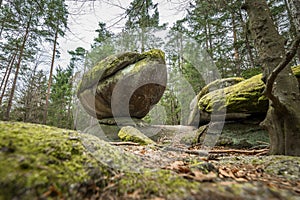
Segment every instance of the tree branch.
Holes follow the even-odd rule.
[[[278,75],[290,62],[294,57],[296,53],[300,43],[300,34],[298,34],[291,46],[290,50],[288,51],[283,59],[279,64],[272,72],[269,76],[267,80],[265,90],[264,88],[263,94],[270,98],[272,101],[277,99],[272,93],[273,83],[274,85],[275,80]]]

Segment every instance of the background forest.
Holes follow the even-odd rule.
[[[133,0],[128,7],[124,9],[125,23],[119,32],[112,31],[112,27],[108,27],[105,21],[100,21],[96,31],[97,35],[90,49],[79,47],[68,51],[71,57],[68,65],[64,66],[57,65],[56,61],[60,56],[58,39],[64,37],[69,30],[69,15],[68,6],[76,1],[52,0],[16,0],[12,1],[0,0],[0,114],[0,120],[11,120],[45,124],[72,129],[76,120],[76,113],[73,108],[76,103],[76,85],[82,74],[91,68],[99,61],[109,55],[124,51],[146,51],[152,48],[160,48],[164,46],[169,74],[169,83],[164,95],[159,104],[165,107],[166,113],[165,123],[173,125],[180,124],[182,106],[176,96],[176,77],[181,74],[190,83],[196,95],[206,84],[201,74],[194,68],[192,64],[182,58],[181,53],[185,47],[185,51],[193,51],[193,44],[183,46],[183,42],[191,38],[199,44],[209,55],[217,67],[223,78],[237,76],[248,78],[262,72],[258,56],[250,35],[245,11],[241,9],[242,1],[238,0],[223,1],[219,0],[198,0],[181,2],[180,9],[186,10],[187,15],[173,24],[162,24],[159,12],[160,1],[144,0]],[[287,47],[296,36],[296,30],[287,0],[268,0],[269,7],[279,32],[286,38]],[[167,32],[166,40],[160,40],[154,33],[161,31]],[[296,65],[300,57],[300,50],[292,64]],[[178,7],[178,3],[174,3],[174,8]]]

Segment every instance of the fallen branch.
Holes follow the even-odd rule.
[[[130,145],[137,146],[141,145],[139,143],[129,142],[109,142],[109,144],[117,146],[126,145]]]
[[[229,149],[227,150],[211,150],[207,153],[213,154],[224,153],[238,153],[250,155],[254,155],[264,153],[270,150],[268,149],[252,150],[243,150],[233,149]]]
[[[269,150],[270,149],[251,150],[240,150],[236,149],[220,150],[211,150],[207,151],[203,150],[189,150],[173,147],[166,147],[162,149],[168,151],[176,151],[185,153],[190,154],[202,156],[207,156],[210,154],[214,154],[231,153],[237,153],[251,155],[262,155],[266,154]]]

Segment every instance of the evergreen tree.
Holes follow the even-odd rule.
[[[49,108],[49,124],[52,125],[59,127],[72,129],[73,120],[72,113],[72,97],[73,93],[72,91],[73,69],[70,65],[65,69],[60,68],[62,67],[58,67],[54,76],[53,77],[53,83],[51,86],[51,92]]]
[[[55,59],[57,51],[58,37],[60,36],[64,36],[65,29],[67,28],[67,19],[68,13],[64,0],[50,0],[47,5],[46,8],[45,24],[47,29],[46,36],[46,40],[47,40],[53,43],[52,57],[51,62],[50,71],[48,81],[48,85],[46,97],[46,102],[44,112],[44,118],[43,123],[46,124],[47,122],[47,116],[50,93],[50,91],[52,82],[52,78],[54,66]]]
[[[43,117],[45,101],[45,95],[44,95],[47,87],[46,82],[46,75],[44,71],[40,70],[41,71],[36,71],[37,66],[35,67],[34,67],[33,71],[28,72],[28,77],[27,79],[25,75],[23,81],[25,85],[22,89],[21,95],[17,99],[17,106],[13,109],[11,114],[14,119],[15,120],[33,123],[42,123],[43,121]]]
[[[94,31],[98,33],[96,38],[94,38],[94,44],[90,47],[92,47],[91,51],[87,54],[87,60],[86,64],[88,68],[92,68],[94,66],[100,61],[110,55],[114,54],[115,50],[114,41],[114,34],[108,30],[105,23],[101,22],[99,22],[99,29],[95,30],[97,31]]]
[[[156,39],[154,34],[150,34],[157,30],[161,30],[165,28],[167,24],[159,25],[159,19],[158,4],[153,4],[152,0],[135,0],[131,2],[129,7],[126,11],[127,20],[125,25],[125,29],[123,31],[123,35],[120,36],[124,39],[123,43],[127,48],[131,49],[132,45],[136,50],[140,49],[141,53],[148,49],[155,47],[155,42],[159,42]]]

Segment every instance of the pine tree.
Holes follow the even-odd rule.
[[[59,127],[66,128],[72,128],[73,119],[72,116],[72,96],[73,94],[72,89],[73,69],[70,65],[65,69],[60,68],[62,67],[58,67],[54,76],[53,77],[53,83],[51,86],[51,92],[49,108],[49,124],[52,125]]]
[[[164,29],[166,26],[166,24],[160,25],[159,23],[159,19],[158,4],[153,4],[152,0],[135,0],[131,2],[130,7],[126,10],[127,20],[125,26],[125,33],[122,38],[125,39],[129,39],[129,44],[133,45],[139,49],[142,53],[146,50],[154,47],[155,36],[151,32],[158,29]],[[137,40],[132,37],[128,37],[131,35],[135,35],[134,37],[138,38]],[[150,43],[150,39],[152,42]]]
[[[96,63],[110,55],[114,54],[115,52],[114,39],[114,34],[110,31],[107,28],[105,23],[101,22],[99,22],[99,28],[94,31],[98,33],[96,38],[94,38],[94,42],[91,47],[92,47],[91,51],[88,53],[86,58],[87,60],[86,64],[88,68],[91,68],[96,65]]]
[[[57,51],[58,37],[60,36],[64,36],[64,33],[67,28],[67,17],[68,13],[64,0],[52,0],[47,4],[46,11],[46,17],[45,24],[47,27],[47,37],[46,39],[52,42],[53,42],[53,46],[52,57],[51,61],[50,72],[48,80],[48,87],[46,97],[46,102],[44,112],[44,118],[43,123],[46,124],[47,122],[47,117],[48,107],[50,95],[50,88],[51,88],[53,72],[54,68],[54,64]]]

